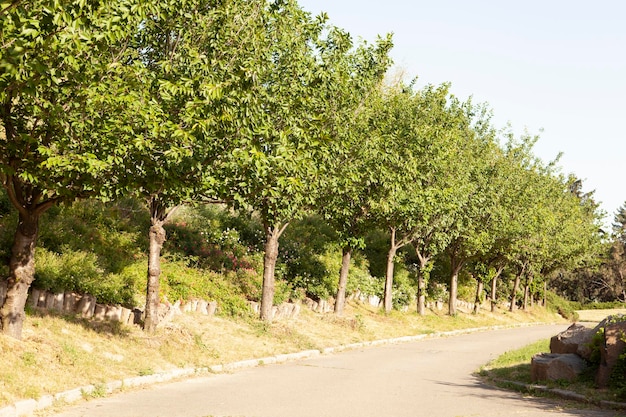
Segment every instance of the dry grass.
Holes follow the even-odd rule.
[[[424,318],[412,313],[394,312],[387,316],[372,307],[353,303],[348,306],[343,317],[336,317],[332,314],[322,315],[303,309],[298,318],[266,324],[255,320],[236,320],[192,314],[178,316],[172,323],[160,329],[153,335],[148,335],[135,327],[123,327],[108,323],[97,323],[56,316],[29,315],[25,323],[22,342],[0,335],[0,407],[22,399],[35,398],[90,384],[96,385],[127,377],[150,374],[179,367],[202,367],[242,360],[366,341],[457,329],[531,322],[560,321],[558,317],[539,307],[530,312],[502,312],[494,314],[487,312],[476,314],[461,313],[455,317],[429,312]]]
[[[605,318],[610,315],[622,314],[626,314],[626,309],[604,309],[602,310],[580,310],[576,311],[579,317],[578,320],[582,322],[590,322],[597,323]]]

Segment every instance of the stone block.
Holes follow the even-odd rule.
[[[53,294],[52,297],[53,300],[52,305],[52,309],[56,311],[61,312],[63,311],[64,299],[64,293],[59,293],[57,294]]]
[[[95,304],[93,319],[97,321],[104,321],[106,317],[106,310],[107,306],[105,305],[99,304]]]
[[[216,311],[217,311],[217,301],[209,301],[209,305],[207,307],[207,312],[209,316],[214,316]]]
[[[16,409],[14,405],[10,405],[2,408],[0,408],[0,417],[15,417],[17,416],[16,411]]]
[[[77,304],[76,311],[79,314],[84,318],[88,319],[93,317],[95,311],[96,303],[95,297],[91,296],[92,295],[84,294],[80,299]]]
[[[105,318],[106,320],[118,322],[121,321],[122,313],[122,307],[120,306],[106,306],[105,313]]]
[[[570,353],[566,354],[544,353],[533,356],[531,363],[531,379],[533,382],[542,381],[554,381],[558,380],[573,381],[586,369],[587,365],[584,359],[575,354]]]
[[[260,315],[260,307],[259,303],[251,301],[249,303],[252,310],[254,314],[258,315],[259,313]]]
[[[199,312],[200,314],[207,315],[208,315],[208,309],[207,311],[208,302],[204,300],[200,300],[198,301],[197,312]]]
[[[33,414],[37,408],[37,401],[33,399],[29,399],[27,400],[19,401],[14,404],[17,416],[27,416]]]
[[[297,304],[294,304],[294,309],[292,314],[292,318],[297,318],[299,315],[301,310],[301,306],[299,303],[295,303]]]
[[[65,292],[64,294],[63,305],[63,311],[68,314],[73,313],[77,310],[76,309],[80,296],[75,293],[71,292]]]
[[[606,322],[604,330],[604,342],[600,349],[600,353],[601,357],[600,364],[596,377],[596,383],[599,388],[606,388],[608,385],[611,373],[620,356],[626,350],[626,342],[623,340],[626,335],[626,322],[620,322],[614,323]]]
[[[130,324],[142,324],[144,318],[144,314],[142,310],[138,308],[134,308],[132,311],[132,323]]]
[[[39,298],[40,290],[35,288],[32,288],[29,295],[27,299],[27,305],[31,306],[33,308],[37,308],[38,302],[39,302]],[[7,295],[5,293],[3,297],[0,297],[1,302],[0,305],[4,302],[4,298]],[[2,295],[1,293],[0,296]]]
[[[565,354],[568,353],[574,353],[586,359],[590,359],[579,354],[579,351],[585,352],[584,345],[588,345],[591,341],[593,334],[593,330],[579,324],[574,323],[564,331],[555,336],[552,337],[550,343],[550,349],[551,353]]]
[[[131,324],[133,323],[129,323],[130,318],[132,314],[131,310],[127,308],[121,307],[120,310],[120,322],[126,325]]]

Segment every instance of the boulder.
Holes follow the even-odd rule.
[[[558,380],[573,381],[586,369],[587,365],[585,360],[573,353],[560,354],[552,353],[543,353],[533,356],[531,362],[531,379],[533,382],[542,381],[554,381]]]
[[[550,341],[550,353],[563,354],[574,353],[588,360],[591,352],[588,346],[594,334],[593,330],[579,324],[574,323],[569,328],[555,336],[552,337]]]
[[[608,386],[611,373],[620,356],[626,350],[626,343],[624,339],[626,335],[626,322],[612,322],[608,321],[605,325],[604,330],[604,342],[600,347],[600,353],[601,357],[598,371],[596,375],[596,383],[599,388],[604,388]]]

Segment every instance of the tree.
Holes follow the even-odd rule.
[[[195,0],[182,3],[178,1],[160,2],[157,9],[142,23],[132,44],[131,54],[126,59],[126,83],[131,85],[125,114],[134,137],[133,146],[126,159],[127,176],[124,185],[128,192],[135,193],[147,200],[151,219],[144,329],[153,332],[159,322],[157,312],[159,301],[160,259],[161,250],[166,238],[165,225],[179,205],[203,199],[213,202],[218,194],[214,163],[231,150],[230,124],[247,93],[247,86],[255,75],[247,72],[245,66],[254,54],[263,54],[268,51],[256,50],[258,37],[264,35],[259,20],[263,13],[263,4],[244,1],[229,1]]]
[[[37,0],[3,4],[0,13],[0,69],[0,180],[19,216],[9,268],[7,297],[0,312],[3,333],[20,339],[27,292],[34,278],[35,266],[34,256],[40,218],[44,212],[54,205],[97,194],[115,176],[117,159],[124,156],[118,145],[123,138],[109,135],[112,114],[108,111],[118,92],[107,86],[112,77],[110,69],[118,63],[117,59],[131,30],[138,24],[138,16],[150,6],[140,7],[131,1],[59,2]]]
[[[332,148],[330,144],[336,138],[327,131],[325,123],[332,108],[332,101],[336,86],[333,71],[347,72],[335,67],[347,61],[336,57],[348,53],[349,45],[345,33],[326,27],[324,15],[313,19],[292,0],[273,2],[263,9],[261,21],[264,26],[263,36],[258,37],[256,48],[265,52],[251,57],[245,69],[253,75],[248,94],[242,103],[230,133],[234,139],[233,151],[220,162],[220,179],[223,183],[223,196],[227,196],[235,208],[248,210],[257,214],[263,224],[265,235],[263,285],[260,317],[271,322],[279,239],[291,220],[301,217],[307,210],[313,207],[327,173],[325,163]]]
[[[343,71],[333,71],[336,87],[330,104],[329,113],[332,117],[327,123],[328,132],[336,138],[332,143],[336,148],[329,153],[327,179],[319,196],[318,210],[335,230],[340,240],[342,248],[342,261],[336,293],[334,310],[337,315],[341,315],[345,304],[347,282],[351,257],[354,249],[364,248],[364,236],[370,226],[369,218],[370,206],[370,190],[376,180],[371,164],[375,158],[372,154],[376,137],[372,133],[372,122],[374,111],[380,92],[380,84],[390,62],[388,54],[391,44],[391,36],[384,39],[380,38],[374,46],[363,44],[349,54],[344,54],[341,50],[336,58],[327,60],[337,63],[338,59],[348,59],[346,63],[340,67]]]

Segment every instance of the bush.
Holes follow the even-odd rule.
[[[580,305],[577,303],[569,301],[559,296],[551,291],[548,291],[546,295],[547,309],[550,311],[556,312],[566,319],[568,320],[575,321],[578,319],[578,315],[575,310],[579,309]]]
[[[142,256],[147,244],[149,221],[146,209],[134,200],[125,200],[106,204],[95,200],[76,201],[72,206],[52,207],[41,221],[39,245],[53,252],[60,253],[70,250],[80,252],[88,252],[96,255],[99,266],[107,272],[117,273],[136,258]]]
[[[252,250],[240,241],[240,233],[236,230],[225,226],[224,217],[228,215],[227,211],[219,206],[201,206],[197,207],[186,207],[178,215],[173,223],[166,225],[168,239],[164,248],[164,253],[177,254],[189,260],[189,265],[217,272],[236,271],[240,269],[251,269],[255,267],[251,256]]]
[[[165,258],[162,263],[161,286],[161,294],[171,302],[178,300],[202,299],[218,302],[219,313],[229,316],[248,316],[251,311],[240,289],[227,276],[211,271],[203,271],[188,267],[184,262],[172,260]]]
[[[98,264],[98,259],[95,254],[67,249],[62,253],[55,253],[39,247],[36,252],[37,264],[38,264],[33,285],[38,288],[52,292],[72,291],[82,294],[92,294],[100,303],[109,304],[120,304],[129,307],[135,306],[135,295],[140,287],[136,279],[118,274],[106,274]]]

